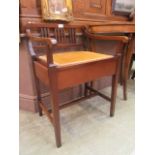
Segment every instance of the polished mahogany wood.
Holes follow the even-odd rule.
[[[135,31],[134,23],[128,22],[109,22],[100,24],[93,25],[89,25],[89,29],[90,29],[92,33],[102,33],[100,34],[105,33],[134,33]]]
[[[66,25],[58,24],[47,24],[43,23],[39,24],[31,23],[27,25],[27,28],[36,29],[36,26],[38,30],[37,33],[39,33],[40,33],[42,37],[48,37],[46,36],[57,38],[57,45],[55,46],[59,47],[64,48],[72,46],[80,46],[83,44],[81,43],[77,43],[76,39],[74,39],[74,42],[69,38],[76,38],[76,33],[71,33],[69,32],[73,30],[79,32],[80,28],[82,28],[85,34],[92,41],[95,39],[96,40],[107,40],[111,41],[116,40],[114,41],[119,41],[120,43],[116,51],[116,52],[120,52],[121,50],[122,60],[123,58],[122,62],[123,66],[121,70],[121,74],[120,79],[121,77],[121,83],[123,83],[123,96],[126,101],[127,97],[127,77],[126,70],[128,70],[128,63],[130,58],[123,54],[126,53],[124,54],[128,53],[125,51],[127,50],[125,46],[127,46],[128,48],[129,37],[124,35],[112,35],[108,36],[100,34],[96,34],[94,38],[94,34],[90,33],[91,32],[95,33],[93,32],[98,28],[102,28],[105,26],[109,25],[110,24],[101,25],[91,26],[87,26],[87,32],[84,26],[78,25],[72,25],[64,24]],[[94,50],[95,44],[92,48],[92,42],[89,45],[90,45],[89,49]],[[55,34],[55,31],[60,32]],[[58,28],[61,26],[63,28]],[[103,32],[108,32],[104,30]],[[68,34],[65,33],[68,31]],[[125,30],[124,34],[126,32]],[[108,35],[110,33],[109,31]],[[41,36],[39,34],[37,35]],[[124,51],[122,50],[123,48],[124,50]],[[48,31],[48,36],[47,34]],[[62,38],[64,39],[59,39]],[[85,46],[84,44],[83,47]],[[41,47],[40,45],[39,48]],[[44,32],[43,30],[44,28]],[[127,51],[129,52],[131,51]],[[55,56],[54,54],[53,56]],[[50,43],[50,40],[49,41]],[[35,47],[36,49],[36,46]]]
[[[59,103],[58,93],[62,90],[77,85],[81,84],[85,84],[85,92],[83,95],[84,97],[88,97],[94,94],[97,94],[111,102],[110,103],[110,116],[114,116],[116,100],[118,79],[120,64],[120,53],[118,52],[114,55],[109,55],[101,53],[97,53],[93,51],[83,51],[71,52],[69,58],[72,58],[72,60],[68,59],[69,60],[65,59],[66,52],[61,52],[61,58],[59,54],[55,54],[56,47],[61,47],[66,44],[71,46],[78,44],[78,34],[81,32],[85,40],[80,44],[85,44],[81,47],[86,47],[87,39],[113,40],[120,40],[122,43],[127,42],[128,38],[124,36],[99,37],[98,35],[90,34],[84,26],[79,27],[79,26],[64,25],[63,27],[55,26],[47,24],[42,25],[36,24],[32,26],[32,23],[31,26],[29,25],[27,30],[28,42],[28,48],[30,52],[32,59],[37,88],[39,89],[39,83],[40,81],[46,85],[49,88],[51,96],[51,103],[52,113],[50,114],[47,108],[42,101],[40,97],[40,91],[38,90],[38,106],[40,111],[40,117],[43,111],[45,113],[53,125],[54,127],[57,148],[61,146],[61,140],[60,117],[60,112],[61,107]],[[103,95],[93,88],[93,81],[104,76],[112,76],[112,88],[110,97]],[[34,28],[38,30],[33,33]],[[88,47],[85,49],[89,49],[89,45]]]
[[[118,33],[123,35],[124,38],[120,37],[121,41],[124,43],[124,47],[122,48],[122,42],[119,47],[118,45],[118,51],[123,48],[122,56],[122,60],[121,77],[121,84],[123,84],[123,96],[124,100],[127,100],[127,87],[128,73],[129,71],[132,54],[134,50],[134,38],[135,26],[134,28],[133,23],[123,24],[117,22],[113,22],[113,24],[108,23],[96,25],[90,25],[87,27],[90,32],[94,33],[98,36],[98,40],[99,39],[103,37],[106,37],[105,34],[114,33],[118,34]],[[126,36],[127,38],[124,37]],[[119,48],[120,46],[120,49]]]
[[[47,67],[44,66],[39,63],[40,62],[34,61],[34,64],[36,75],[40,81],[41,80],[47,87],[49,85],[48,72],[48,71]]]
[[[121,16],[117,16],[112,13],[112,0],[70,0],[72,5],[72,10],[74,18],[74,20],[77,22],[84,21],[86,22],[82,24],[88,24],[88,22],[95,21],[103,23],[105,21],[127,21],[128,19],[127,17]],[[35,22],[39,23],[43,21],[42,19],[41,6],[41,0],[28,0],[30,1],[24,0],[20,0],[20,29],[23,34],[25,30],[25,25],[29,22]]]
[[[26,25],[31,22],[32,23],[40,23],[44,22],[41,17],[41,5],[40,0],[20,0],[20,38],[21,36],[20,43],[20,76],[20,108],[26,110],[36,112],[38,111],[36,104],[36,98],[37,100],[36,91],[34,85],[34,80],[32,72],[32,65],[28,56],[27,55],[27,50],[25,44],[26,39],[25,37],[25,33]],[[104,25],[109,24],[107,27],[109,27],[108,31],[112,33],[114,29],[119,31],[121,33],[122,30],[126,31],[126,33],[132,33],[130,29],[134,30],[135,23],[132,21],[129,22],[127,17],[118,16],[112,14],[112,0],[107,0],[105,10],[105,14],[100,15],[99,13],[94,13],[93,11],[89,11],[89,15],[82,15],[81,17],[77,17],[74,13],[74,6],[73,8],[73,12],[74,20],[68,24],[74,25],[72,24],[87,25],[103,25],[99,28],[101,29],[96,29],[97,33],[102,33],[104,28]],[[66,90],[60,94],[61,97],[60,102],[65,102],[73,98],[73,94],[72,91],[77,92],[75,93],[78,98],[81,94],[81,87],[77,88],[73,88],[69,89],[69,96],[68,94],[68,90]],[[48,101],[48,106],[49,104],[49,100],[48,91],[41,83],[41,93],[43,98],[45,97]],[[108,82],[104,80],[98,80],[97,83],[99,83],[98,86],[102,87],[106,85],[107,86],[109,82]],[[97,47],[95,47],[95,45],[93,41],[92,42],[94,45],[94,49],[96,52],[95,48],[98,50],[102,48],[102,44],[104,47],[104,43],[99,45],[100,41],[96,41]],[[99,1],[92,1],[88,0],[83,8],[91,6],[90,5],[90,3],[99,3]],[[115,47],[110,45],[112,43],[108,43],[104,48],[107,52],[109,48],[113,49]],[[76,0],[78,6],[79,5],[84,4],[82,0],[82,4]],[[72,0],[72,7],[75,3],[76,2]],[[81,12],[82,11],[77,9],[77,13]],[[56,22],[50,22],[51,25],[55,23]],[[82,13],[86,13],[85,9]],[[117,27],[117,29],[114,28]]]
[[[103,60],[99,60],[92,62],[91,62],[84,64],[74,65],[74,68],[73,66],[60,69],[59,70],[58,75],[59,75],[58,79],[59,83],[58,87],[59,89],[63,89],[68,87],[75,86],[81,83],[98,79],[104,76],[109,76],[115,73],[116,67],[117,66],[116,63],[117,61],[113,58],[108,58],[110,59]],[[74,75],[76,78],[71,77]],[[104,71],[103,73],[103,69],[104,67]],[[91,73],[90,71],[91,69]]]

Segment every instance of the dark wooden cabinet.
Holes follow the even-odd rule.
[[[25,25],[29,22],[41,22],[42,18],[41,17],[41,0],[20,0],[20,33],[25,33]]]
[[[109,21],[127,21],[128,19],[129,18],[113,14],[112,9],[112,0],[70,0],[70,1],[72,5],[72,9],[74,20],[74,21],[78,22],[81,21],[94,21],[98,22]],[[20,21],[21,25],[20,29],[22,33],[26,31],[25,30],[24,26],[29,22],[41,22],[43,21],[41,11],[41,0],[28,0],[30,1],[24,0],[20,0]],[[89,24],[88,22],[86,23]]]
[[[20,81],[20,108],[23,109],[35,112],[37,110],[36,105],[36,91],[34,87],[34,80],[31,67],[31,60],[28,54],[26,44],[26,39],[24,38],[25,34],[25,25],[29,22],[44,22],[42,18],[41,11],[41,0],[20,0],[20,32],[21,36],[20,45]],[[105,26],[97,27],[95,32],[110,31],[119,31],[123,30],[125,32],[129,33],[134,31],[134,23],[125,22],[129,19],[128,18],[115,15],[112,12],[112,0],[69,0],[72,2],[72,6],[74,19],[70,24],[80,24],[95,25],[99,25],[101,24]],[[82,91],[82,87],[76,87],[63,91],[60,95],[60,102],[66,102],[80,96]],[[113,44],[105,42],[96,42],[96,48],[102,52],[103,48],[109,52],[114,51],[112,50],[116,48]],[[105,79],[101,79],[96,82],[96,88],[100,89],[110,84],[110,80],[108,77]],[[49,94],[47,89],[42,86],[42,96],[45,101],[49,103]]]
[[[28,0],[30,1],[24,0],[20,0],[20,5],[21,15],[24,16],[33,16],[31,17],[35,16],[33,17],[37,16],[40,16],[41,14],[41,4],[40,0]]]

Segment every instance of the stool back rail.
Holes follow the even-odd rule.
[[[114,56],[110,55],[100,54],[92,51],[92,52],[76,51],[79,53],[74,53],[79,61],[74,62],[65,64],[65,60],[61,60],[61,64],[55,62],[58,55],[54,54],[56,48],[63,48],[75,46],[83,46],[84,49],[88,49],[86,46],[87,38],[91,39],[110,40],[118,40],[123,44],[129,40],[126,36],[97,36],[88,32],[83,26],[75,25],[63,25],[63,27],[59,27],[59,25],[53,24],[30,24],[26,29],[28,40],[28,49],[30,53],[32,58],[35,81],[37,93],[38,99],[37,97],[38,103],[39,115],[42,116],[43,112],[46,114],[50,121],[53,125],[55,134],[57,148],[61,146],[61,138],[60,119],[59,110],[73,104],[82,99],[86,99],[93,96],[98,95],[104,98],[110,102],[110,116],[114,116],[117,88],[118,79],[120,64],[120,54],[118,51]],[[84,93],[82,97],[71,102],[61,105],[59,104],[58,93],[63,89],[75,86],[81,84],[85,84],[85,89]],[[92,87],[91,82],[104,76],[112,76],[112,85],[111,96],[109,97],[99,92]],[[40,81],[48,87],[50,91],[51,99],[51,110],[48,110],[46,106],[43,102],[41,98],[40,89]],[[101,55],[103,58],[89,59],[91,52],[95,56]],[[88,61],[81,61],[81,57],[83,57],[83,54],[87,54],[88,58],[87,57]],[[77,35],[83,35],[83,40],[79,43],[77,40]],[[44,59],[45,61],[41,60],[40,53],[41,49],[45,56]],[[37,32],[33,33],[32,32],[33,29],[37,29]],[[62,55],[65,56],[65,52],[61,52]]]

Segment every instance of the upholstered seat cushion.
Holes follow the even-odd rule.
[[[99,53],[88,51],[73,51],[71,52],[65,52],[57,53],[53,54],[54,64],[58,65],[59,66],[65,66],[78,64],[90,62],[95,61],[106,59],[112,58],[113,56],[111,55]],[[47,59],[46,55],[45,55],[37,57],[41,60],[41,61],[46,63]]]

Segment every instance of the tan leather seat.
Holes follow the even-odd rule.
[[[66,66],[79,64],[84,63],[93,62],[91,61],[96,61],[104,59],[112,58],[113,56],[111,55],[99,53],[87,51],[72,51],[70,52],[65,52],[57,53],[53,54],[54,64],[57,64],[59,66]],[[45,55],[37,57],[43,62],[46,63],[47,59]]]

